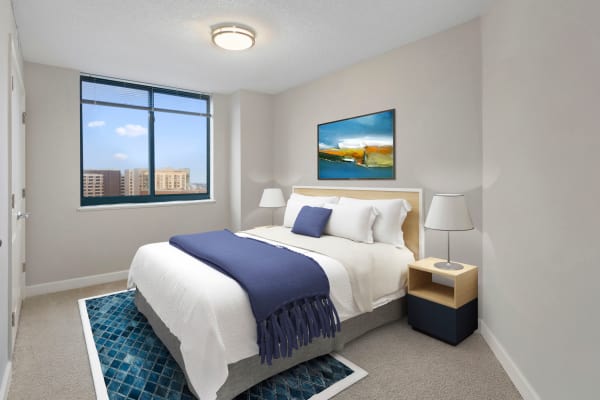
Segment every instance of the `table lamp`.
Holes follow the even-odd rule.
[[[282,191],[280,188],[265,188],[262,195],[259,205],[259,207],[266,208],[278,208],[282,207],[286,205]],[[273,210],[271,213],[271,225],[273,222]]]
[[[447,253],[447,261],[439,262],[434,264],[437,268],[451,270],[459,270],[463,268],[462,264],[451,262],[450,257],[450,231],[461,231],[472,230],[474,227],[469,213],[467,207],[464,195],[460,194],[435,194],[432,199],[425,223],[425,228],[429,229],[445,231],[448,233],[447,244],[448,248]]]

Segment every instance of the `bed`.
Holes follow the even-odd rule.
[[[297,364],[335,350],[341,350],[345,344],[368,331],[400,318],[405,314],[405,300],[406,264],[422,256],[423,231],[421,215],[422,203],[421,189],[374,189],[295,186],[293,190],[294,196],[309,196],[314,199],[331,197],[369,201],[403,199],[410,205],[411,210],[406,216],[402,225],[404,246],[376,242],[367,244],[332,235],[325,235],[318,239],[302,237],[291,232],[290,227],[263,227],[237,233],[238,235],[285,247],[313,258],[324,270],[329,280],[332,300],[340,316],[341,330],[335,337],[314,339],[312,343],[295,350],[292,357],[274,359],[272,365],[261,363],[256,344],[256,325],[247,295],[237,282],[167,243],[156,243],[142,246],[135,255],[130,269],[129,286],[136,287],[136,305],[149,321],[158,337],[162,340],[184,372],[190,389],[200,399],[230,399],[259,382]],[[287,206],[291,211],[291,199]]]

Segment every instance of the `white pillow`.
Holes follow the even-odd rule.
[[[287,203],[286,209],[285,211],[283,225],[287,227],[293,227],[295,221],[302,207],[306,205],[316,207],[321,207],[327,203],[337,203],[340,198],[333,196],[329,197],[319,196],[308,196],[292,193]]]
[[[369,243],[373,243],[373,232],[372,228],[378,214],[373,207],[369,205],[355,204],[325,204],[324,207],[332,209],[331,215],[323,233],[348,239],[360,242]]]
[[[340,205],[345,204],[356,204],[369,205],[375,208],[378,214],[373,227],[373,234],[375,242],[380,242],[392,244],[402,248],[405,246],[403,236],[402,225],[408,213],[412,208],[409,202],[403,199],[375,200],[366,200],[342,197],[339,202]]]
[[[302,201],[306,201],[310,202],[317,201],[324,203],[329,203],[334,204],[338,203],[339,199],[339,197],[335,196],[309,196],[296,193],[292,193],[290,197],[290,199],[292,199]]]

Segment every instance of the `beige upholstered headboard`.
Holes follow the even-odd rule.
[[[341,196],[362,199],[394,199],[401,198],[406,200],[412,205],[412,211],[408,213],[407,217],[403,225],[404,238],[406,246],[414,253],[416,259],[423,258],[424,250],[423,238],[422,209],[422,189],[375,188],[357,188],[306,186],[293,186],[293,192],[300,194],[312,196]]]

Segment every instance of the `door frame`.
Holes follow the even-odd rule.
[[[0,279],[0,295],[2,298],[0,301],[4,309],[0,311],[1,323],[6,322],[6,327],[1,327],[0,337],[5,334],[4,343],[0,343],[0,355],[6,347],[6,351],[10,366],[11,353],[12,329],[10,325],[11,313],[12,283],[10,271],[11,267],[11,234],[10,230],[11,216],[11,211],[9,201],[10,194],[9,169],[10,163],[9,158],[10,138],[11,124],[9,118],[10,111],[9,104],[11,100],[10,83],[10,65],[11,50],[10,48],[12,41],[10,34],[6,36],[2,35],[1,40],[7,40],[8,47],[6,50],[6,71],[4,76],[0,78],[6,82],[6,92],[0,94],[6,102],[6,106],[5,110],[0,110],[2,119],[0,130],[0,214],[1,212],[0,237],[2,244],[0,248]],[[2,376],[0,376],[0,399],[2,396],[2,390],[7,389],[2,386]],[[2,280],[6,275],[6,283]]]
[[[24,273],[19,267],[17,270],[19,274],[19,297],[16,301],[16,306],[13,297],[13,273],[15,269],[13,262],[12,240],[13,230],[13,213],[17,211],[12,209],[10,197],[13,193],[13,134],[13,114],[14,109],[13,98],[13,84],[15,89],[20,88],[22,95],[19,102],[16,106],[19,108],[17,115],[21,115],[25,110],[25,92],[24,77],[21,64],[19,60],[17,49],[17,44],[13,35],[9,35],[9,39],[8,86],[8,147],[8,180],[7,184],[8,194],[8,235],[7,239],[8,261],[8,282],[9,284],[8,297],[9,311],[8,309],[9,326],[8,345],[9,357],[12,357],[14,349],[22,302],[24,295]],[[12,325],[12,316],[13,310],[15,313],[14,329]],[[26,182],[26,177],[23,173],[23,182]],[[19,124],[19,135],[21,132],[21,125]],[[25,253],[25,244],[21,249]],[[22,145],[26,147],[25,138]],[[20,193],[14,193],[15,197]],[[26,241],[25,236],[21,240]],[[25,254],[21,257],[25,259]]]

